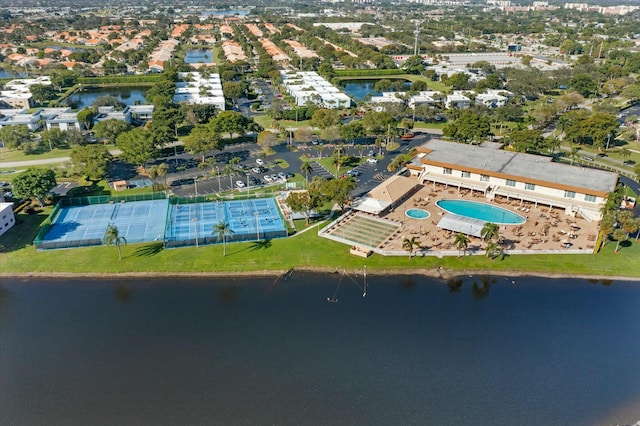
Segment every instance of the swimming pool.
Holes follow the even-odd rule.
[[[421,209],[414,208],[406,211],[405,214],[407,216],[414,219],[425,219],[429,217],[430,216],[429,212],[423,209]]]
[[[436,202],[439,207],[447,212],[463,216],[498,224],[503,224],[514,225],[523,223],[527,220],[521,216],[503,208],[484,203],[462,200],[441,200]]]

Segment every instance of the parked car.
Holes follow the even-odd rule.
[[[235,182],[236,186],[240,188],[244,188],[246,186],[244,182],[240,180],[239,180]]]
[[[371,149],[368,153],[369,158],[370,157],[374,157],[375,156],[375,152],[372,150]]]
[[[281,179],[283,179],[283,180],[287,178],[285,173],[284,172],[280,172],[276,175]]]
[[[273,181],[277,181],[279,179],[277,175],[275,174],[271,174],[270,176],[272,180]]]
[[[294,173],[288,172],[285,175],[285,176],[288,180],[288,178],[293,178],[295,176]]]
[[[356,177],[361,175],[362,174],[358,171],[353,169],[346,172],[346,175],[351,176],[352,176]]]
[[[264,165],[264,161],[262,159],[258,158],[254,161],[256,161],[256,165],[257,164],[260,166]]]
[[[0,187],[8,187],[11,185],[8,182],[4,181],[0,181]]]
[[[251,170],[251,172],[256,174],[261,173],[261,172],[260,168],[256,167],[253,167]]]
[[[375,164],[379,161],[375,158],[369,158],[365,161],[368,163],[373,164]]]
[[[263,180],[264,178],[264,181],[268,182],[268,183],[273,181],[272,177],[269,175],[264,175]]]
[[[583,159],[587,161],[594,161],[593,157],[592,157],[585,155],[584,157],[583,155]]]

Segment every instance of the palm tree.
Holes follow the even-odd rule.
[[[490,222],[486,222],[481,231],[481,236],[484,241],[490,242],[494,240],[499,241],[499,227],[497,224]]]
[[[409,252],[409,257],[411,260],[413,252],[414,248],[419,247],[420,243],[416,236],[412,237],[410,238],[412,239],[405,238],[403,241],[402,247]]]
[[[117,248],[119,259],[120,260],[122,259],[120,245],[127,243],[126,238],[120,235],[117,226],[113,225],[109,225],[107,228],[103,238],[103,243],[107,245],[115,244]]]
[[[300,170],[303,175],[304,173],[306,185],[307,184],[308,186],[308,176],[312,173],[313,169],[312,165],[307,161],[303,161],[300,167]]]
[[[486,255],[493,260],[498,257],[504,257],[504,252],[502,248],[497,242],[492,241],[487,244],[486,251]]]
[[[332,166],[333,164],[336,168],[336,177],[338,177],[341,166],[343,165],[345,160],[344,157],[342,157],[334,155],[332,158]]]
[[[223,240],[223,256],[226,256],[226,245],[227,237],[231,238],[235,233],[230,227],[229,223],[224,221],[220,221],[219,223],[213,226],[213,234],[217,234],[217,241]]]
[[[619,250],[620,244],[623,241],[627,241],[628,237],[628,234],[622,229],[616,229],[613,234],[613,238],[617,241],[616,247],[614,251],[616,254]]]
[[[457,257],[460,257],[460,251],[466,252],[469,242],[469,238],[464,234],[460,232],[458,232],[455,237],[454,244],[457,247],[459,251],[459,256]]]

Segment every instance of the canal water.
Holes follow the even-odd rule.
[[[445,282],[418,276],[367,276],[366,298],[362,273],[352,272],[333,274],[292,274],[287,280],[268,278],[59,280],[55,279],[3,279],[0,283],[0,407],[1,424],[128,425],[221,424],[292,424],[574,425],[627,424],[640,420],[640,283],[559,279],[464,276],[461,280]]]
[[[128,87],[117,87],[99,88],[85,89],[82,91],[77,92],[67,98],[67,104],[75,109],[81,109],[92,106],[95,101],[100,97],[110,96],[114,96],[121,102],[128,106],[133,105],[146,103],[145,94],[150,87],[144,86],[132,86]]]

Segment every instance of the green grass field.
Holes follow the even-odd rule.
[[[372,271],[399,272],[413,270],[427,270],[441,267],[453,271],[488,271],[498,274],[502,273],[559,274],[585,276],[640,277],[640,263],[636,261],[640,252],[640,244],[631,239],[617,254],[613,252],[616,242],[609,242],[598,255],[516,255],[493,261],[484,256],[444,257],[385,257],[375,254],[367,259],[349,255],[349,246],[318,237],[316,229],[289,238],[261,242],[228,244],[226,257],[222,257],[223,245],[216,245],[164,250],[161,243],[130,244],[122,247],[123,260],[119,262],[115,246],[57,250],[37,252],[31,244],[37,233],[39,225],[48,215],[50,208],[33,215],[18,214],[18,224],[0,239],[0,261],[2,273],[68,273],[91,274],[142,273],[227,273],[269,271],[282,271],[290,268],[331,270],[367,266]]]

